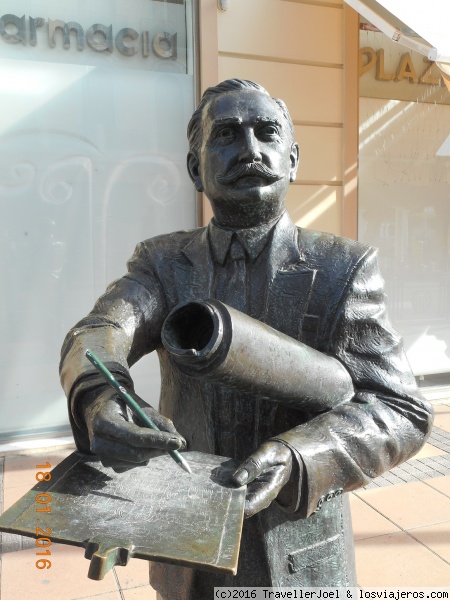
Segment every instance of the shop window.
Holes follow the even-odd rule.
[[[195,227],[195,194],[185,168],[187,148],[185,130],[195,105],[193,14],[190,0],[65,0],[4,0],[0,17],[0,271],[3,291],[0,296],[0,378],[2,382],[2,401],[0,409],[0,436],[68,428],[64,397],[58,379],[59,348],[68,329],[85,315],[110,281],[125,273],[125,264],[139,241],[167,231]],[[142,366],[135,376],[138,392],[154,404],[159,400],[158,367],[154,364]]]
[[[390,40],[367,22],[360,21],[360,112],[359,185],[359,240],[379,247],[381,269],[386,281],[390,315],[394,324],[404,337],[408,359],[421,386],[450,386],[450,127],[450,95],[443,82],[438,68],[422,56],[408,50]]]

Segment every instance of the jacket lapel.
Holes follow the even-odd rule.
[[[208,239],[207,228],[203,228],[193,239],[189,241],[181,251],[179,258],[175,260],[173,265],[174,273],[174,284],[177,294],[177,302],[192,300],[200,300],[209,298],[211,294],[214,271],[214,266],[211,255]]]
[[[299,248],[298,231],[286,212],[276,226],[271,246],[268,264],[268,289],[265,322],[280,331],[297,339],[301,338],[301,333],[304,316],[307,310],[316,274],[316,270],[307,266]]]

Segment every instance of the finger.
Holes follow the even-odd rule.
[[[90,449],[95,455],[99,456],[104,466],[113,468],[116,470],[124,470],[136,465],[145,463],[149,460],[164,453],[159,450],[151,448],[143,448],[143,449],[132,447],[126,444],[120,444],[116,441],[112,441],[107,439],[94,436],[91,441]]]
[[[134,399],[140,407],[150,418],[158,428],[165,431],[179,435],[175,428],[172,421],[168,418],[162,415],[133,391],[129,391],[130,394]],[[133,419],[137,424],[142,426],[142,423],[137,415],[129,409]]]
[[[160,430],[175,434],[175,435],[179,436],[179,435],[173,423],[169,418],[165,417],[153,409],[149,407],[150,408],[144,408],[143,410]],[[140,426],[141,422],[138,416],[133,414],[133,421]]]
[[[237,485],[241,486],[250,483],[266,471],[277,465],[290,464],[291,458],[291,451],[285,446],[277,442],[268,442],[262,446],[238,467],[231,477],[232,481]]]
[[[248,484],[253,481],[269,467],[263,457],[259,458],[255,455],[251,456],[239,466],[239,467],[233,474],[231,478],[233,482],[240,486]]]
[[[182,449],[185,445],[185,441],[178,433],[170,433],[163,431],[158,431],[145,427],[141,427],[132,422],[126,420],[123,415],[116,412],[109,412],[108,416],[98,412],[92,425],[93,436],[102,439],[107,439],[115,443],[122,445],[139,448],[153,448],[165,451]]]
[[[284,465],[280,465],[272,468],[250,484],[248,488],[245,505],[245,517],[247,518],[268,507],[277,497],[283,487],[289,479],[290,473],[290,468]]]

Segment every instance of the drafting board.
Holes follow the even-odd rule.
[[[0,517],[0,530],[36,538],[36,526],[51,528],[51,541],[86,547],[86,557],[92,559],[88,576],[93,579],[102,579],[107,571],[115,565],[126,565],[130,557],[167,562],[205,570],[236,574],[245,500],[245,487],[237,488],[228,483],[230,474],[236,463],[226,458],[195,452],[183,453],[192,470],[192,475],[183,471],[168,454],[150,460],[148,464],[119,473],[88,456],[74,452],[53,469],[51,481],[39,483]],[[50,512],[35,512],[44,505],[35,502],[38,493],[48,494]]]

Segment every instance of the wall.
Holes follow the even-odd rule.
[[[242,2],[230,0],[228,11],[218,11],[215,0],[201,1],[201,74],[202,88],[228,78],[237,77],[256,81],[268,89],[272,96],[281,98],[286,102],[294,122],[296,137],[300,145],[301,161],[297,181],[291,186],[287,200],[288,210],[297,225],[356,237],[357,69],[357,29],[351,9],[344,8],[342,0],[246,0]],[[209,218],[210,212],[206,206],[204,218]],[[344,153],[344,141],[350,137],[348,144]]]

